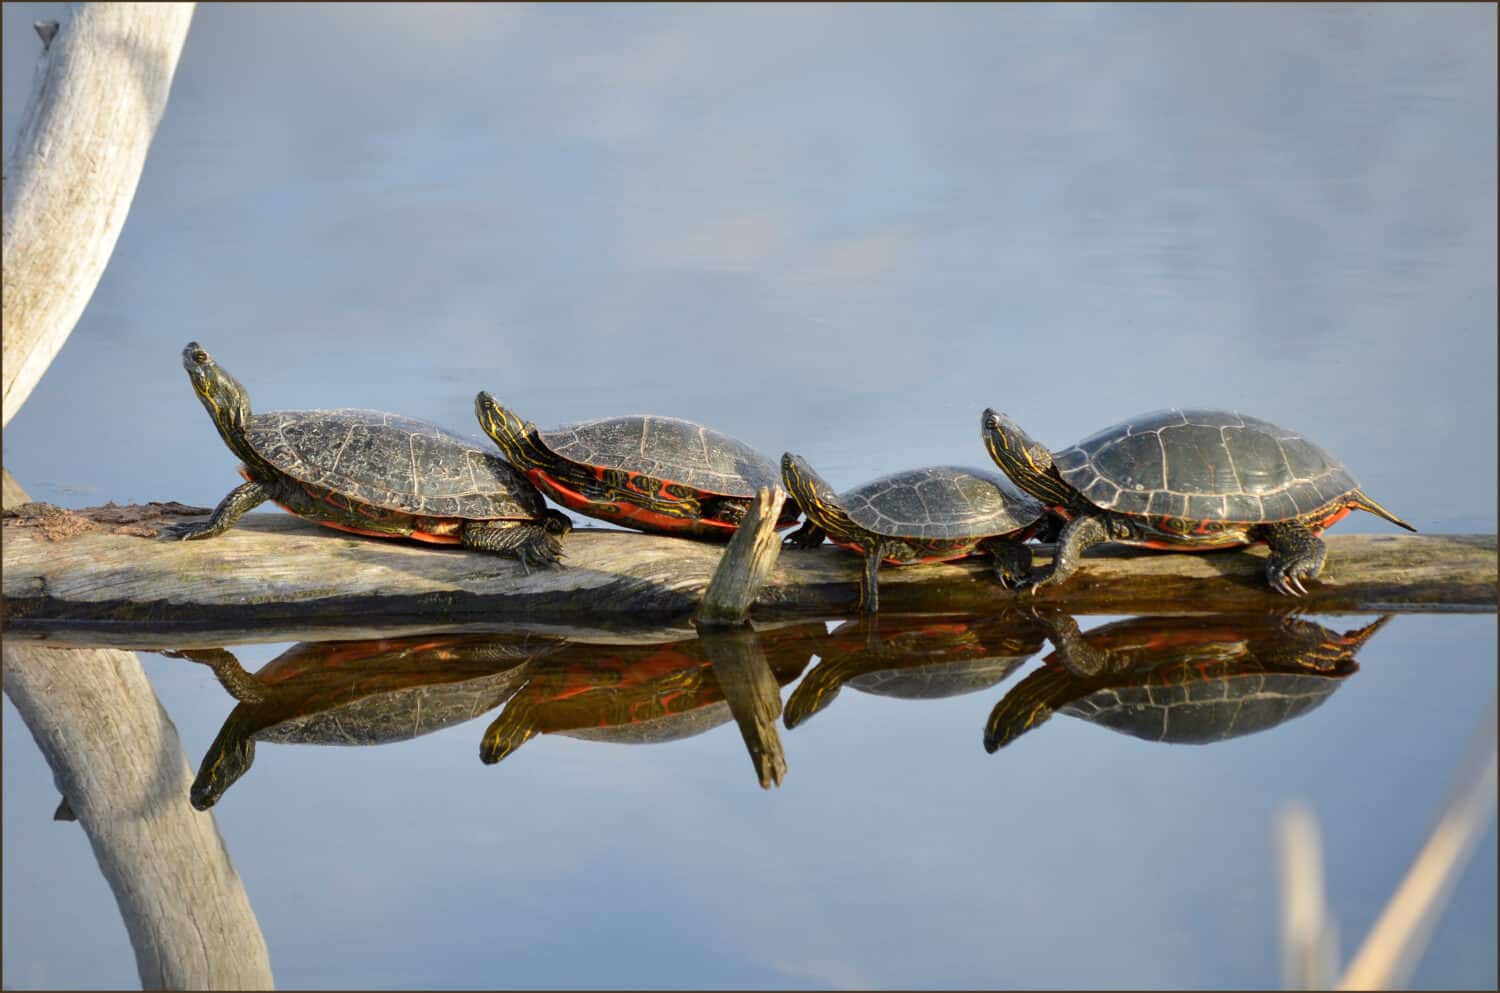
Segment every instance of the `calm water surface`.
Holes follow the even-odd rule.
[[[211,506],[236,483],[233,460],[189,390],[177,354],[196,338],[248,386],[257,408],[380,407],[472,432],[472,395],[485,388],[541,425],[634,411],[691,417],[774,453],[800,451],[838,488],[919,463],[984,463],[977,414],[995,405],[1056,447],[1130,414],[1174,404],[1237,408],[1306,432],[1347,461],[1373,496],[1428,533],[1496,530],[1496,18],[1494,6],[707,6],[200,6],[152,154],[110,267],[68,344],[5,435],[5,465],[34,497],[72,506],[169,498]],[[1494,616],[1396,616],[1358,654],[1359,667],[1314,709],[1265,731],[1201,746],[1158,744],[1061,714],[992,755],[982,747],[988,715],[1052,650],[1041,646],[1013,671],[970,672],[971,692],[919,701],[848,686],[780,738],[789,771],[781,788],[763,793],[732,718],[676,741],[636,746],[543,733],[489,767],[478,746],[501,705],[410,740],[350,749],[265,742],[213,815],[265,932],[279,986],[1264,986],[1278,982],[1270,823],[1280,802],[1305,797],[1323,821],[1332,909],[1348,956],[1421,844],[1471,732],[1496,694]],[[50,821],[57,793],[9,702],[4,715],[4,978],[11,988],[136,984],[125,929],[78,826]],[[1493,827],[1455,892],[1414,981],[1425,986],[1496,984],[1496,838]],[[236,704],[203,664],[141,656],[196,765]],[[14,138],[37,44],[28,26],[60,5],[5,4],[4,140]],[[823,644],[800,661],[768,655],[787,705],[840,647]],[[234,647],[252,674],[289,645]],[[1339,529],[1385,531],[1386,523],[1358,514]],[[1341,633],[1374,618],[1318,618]]]

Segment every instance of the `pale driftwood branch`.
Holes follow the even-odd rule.
[[[253,910],[211,814],[195,812],[185,800],[193,777],[174,725],[161,707],[135,653],[111,649],[55,649],[6,639],[3,646],[3,688],[29,728],[51,770],[62,797],[53,818],[81,822],[127,926],[143,989],[274,989],[267,947]],[[5,507],[26,502],[25,490],[3,470]]]
[[[515,561],[480,552],[344,535],[280,513],[255,513],[221,537],[185,543],[98,530],[53,542],[9,517],[4,525],[3,596],[7,631],[53,636],[72,631],[160,632],[167,641],[203,643],[196,631],[258,630],[265,635],[300,626],[478,622],[603,627],[690,618],[717,566],[723,548],[710,543],[620,531],[581,529],[566,538],[568,568],[524,573]],[[1414,610],[1496,610],[1496,536],[1388,536],[1329,535],[1328,564],[1322,577],[1297,601],[1270,592],[1264,580],[1265,548],[1202,555],[1109,550],[1090,553],[1066,584],[1041,590],[1035,601],[1075,613],[1176,614],[1302,609],[1329,613]],[[846,615],[856,610],[861,560],[847,551],[829,546],[783,553],[754,602],[756,619]],[[946,610],[984,613],[1016,601],[995,582],[986,561],[885,568],[880,575],[884,611]],[[1050,546],[1037,546],[1038,563],[1047,562]]]
[[[1404,989],[1460,873],[1495,817],[1497,778],[1496,714],[1493,705],[1473,740],[1466,762],[1459,770],[1454,789],[1429,838],[1351,962],[1338,987],[1342,990]]]
[[[3,199],[3,424],[9,424],[68,337],[96,287],[126,219],[151,141],[166,106],[169,89],[194,9],[191,3],[91,3],[75,5],[44,47],[15,148],[6,163]]]
[[[782,710],[779,684],[754,632],[716,630],[712,626],[701,635],[705,650],[712,663],[714,672],[740,731],[763,788],[781,784],[787,771],[787,762],[776,724]]]
[[[786,496],[780,487],[759,489],[740,526],[726,547],[695,615],[695,621],[702,626],[730,626],[744,623],[758,594],[776,563],[781,547],[781,540],[776,527]]]

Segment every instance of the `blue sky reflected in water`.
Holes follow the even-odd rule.
[[[197,338],[249,387],[257,408],[379,406],[472,432],[472,395],[486,388],[540,424],[645,410],[702,420],[771,452],[799,450],[837,487],[919,463],[984,463],[977,414],[994,405],[1058,447],[1129,414],[1169,405],[1232,406],[1304,431],[1349,462],[1373,496],[1426,531],[1496,530],[1496,18],[1494,6],[300,6],[200,6],[159,135],[111,265],[75,333],[5,437],[5,465],[35,497],[72,505],[167,498],[212,505],[239,480],[177,362],[183,343]],[[476,761],[480,721],[381,749],[262,747],[253,770],[213,812],[267,936],[279,986],[1268,986],[1278,982],[1270,814],[1286,797],[1307,796],[1324,822],[1331,903],[1347,958],[1424,839],[1466,740],[1496,690],[1494,617],[1398,617],[1360,656],[1362,670],[1315,712],[1273,731],[1205,748],[1155,746],[1062,716],[998,756],[984,754],[979,733],[998,691],[917,703],[848,692],[816,720],[784,735],[791,771],[781,790],[761,793],[733,726],[651,749],[542,737],[494,769]],[[52,778],[8,702],[4,714],[4,983],[14,987],[136,984],[133,959],[113,901],[77,826],[52,823]],[[1492,827],[1437,929],[1417,985],[1495,985],[1496,835]],[[206,671],[147,655],[145,665],[196,766],[231,704]],[[4,136],[10,147],[38,44],[28,25],[59,5],[4,4]],[[243,649],[252,670],[285,646]],[[1341,530],[1388,529],[1359,514]]]

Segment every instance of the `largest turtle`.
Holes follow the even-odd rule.
[[[779,476],[774,462],[741,441],[694,422],[672,417],[638,415],[597,419],[541,430],[495,400],[488,392],[478,393],[475,413],[484,432],[500,447],[506,458],[553,500],[586,515],[644,531],[723,540],[733,535],[758,490],[778,486]],[[795,525],[800,512],[794,499],[785,500],[777,528]]]
[[[528,569],[531,562],[556,565],[561,553],[560,537],[572,528],[567,516],[549,509],[536,489],[512,467],[475,443],[420,420],[369,410],[287,411],[252,414],[247,390],[194,341],[183,349],[182,361],[195,390],[226,444],[242,461],[240,473],[247,481],[226,496],[208,520],[175,527],[173,536],[187,541],[221,535],[251,509],[269,499],[299,517],[342,531],[381,537],[404,537],[432,543],[456,544],[515,557]]]
[[[987,408],[981,417],[982,436],[993,459],[1018,486],[1038,499],[1067,524],[1061,530],[1051,572],[1033,580],[1030,588],[1063,581],[1076,569],[1083,551],[1106,540],[1163,549],[1210,550],[1263,542],[1271,548],[1265,571],[1271,588],[1293,597],[1306,592],[1303,582],[1319,576],[1327,553],[1320,533],[1355,509],[1372,513],[1410,531],[1417,530],[1363,493],[1357,479],[1332,455],[1300,434],[1260,419],[1236,413],[1199,409],[1171,409],[1140,415],[1100,431],[1054,455],[1003,414]]]

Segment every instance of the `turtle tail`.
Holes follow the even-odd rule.
[[[1412,525],[1401,519],[1368,496],[1357,489],[1351,494],[1350,503],[1351,508],[1362,510],[1376,515],[1398,526],[1415,533],[1417,529]]]

